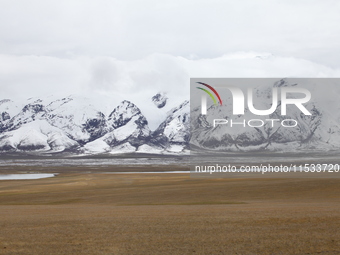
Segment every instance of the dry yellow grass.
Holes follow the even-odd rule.
[[[63,173],[54,178],[36,180],[14,181],[0,181],[0,254],[340,254],[340,180],[336,179],[190,179],[189,174],[108,174],[92,173],[84,174],[76,173]]]

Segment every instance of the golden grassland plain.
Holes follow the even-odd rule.
[[[52,171],[61,173],[52,179],[0,181],[0,254],[183,254],[340,254],[340,179],[296,179],[292,178],[282,179],[237,178],[229,179],[202,179],[190,178],[189,174],[170,174],[166,173],[148,174],[122,174],[102,173],[94,171],[79,172],[59,168]]]

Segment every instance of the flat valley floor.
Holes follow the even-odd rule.
[[[102,173],[86,169],[87,173],[60,169],[54,169],[59,175],[51,179],[0,181],[0,254],[132,254],[288,254],[340,254],[340,179],[252,179],[248,178],[230,179],[193,179],[187,174],[158,173],[148,174],[122,174]]]

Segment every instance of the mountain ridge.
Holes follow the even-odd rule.
[[[164,139],[165,135],[161,132],[151,131],[148,125],[148,121],[139,108],[133,103],[127,100],[121,101],[107,116],[102,112],[98,110],[90,103],[81,104],[81,100],[70,97],[58,99],[44,105],[43,100],[37,99],[27,104],[14,116],[10,116],[7,112],[6,103],[14,103],[10,100],[2,100],[0,106],[0,153],[13,152],[34,152],[39,153],[68,151],[72,154],[123,153],[129,152],[152,153],[171,153],[171,146],[175,141]],[[181,148],[175,151],[179,153],[187,151],[188,135],[183,139],[186,141],[180,144]],[[169,117],[173,112],[177,112],[177,108],[175,107],[163,116],[168,122],[172,122]],[[188,119],[184,118],[185,123],[184,125],[188,126]],[[186,112],[189,113],[188,104]],[[162,122],[163,127],[168,126]],[[160,108],[155,104],[155,109]],[[176,129],[172,131],[176,134]],[[162,143],[158,142],[162,139]]]
[[[165,93],[159,93],[152,97],[148,98],[142,108],[130,100],[121,100],[109,110],[96,106],[91,99],[73,96],[48,100],[44,98],[32,98],[24,102],[15,102],[9,99],[0,100],[0,153],[47,153],[66,152],[72,155],[113,154],[126,153],[173,154],[188,154],[191,148],[204,151],[239,152],[265,151],[278,152],[321,151],[340,151],[340,106],[336,97],[317,101],[317,96],[304,105],[313,115],[302,115],[298,108],[290,110],[288,115],[282,116],[280,112],[280,100],[275,111],[267,116],[255,116],[266,124],[260,127],[248,127],[226,129],[226,125],[212,126],[213,119],[223,119],[240,123],[244,119],[250,119],[254,117],[246,106],[244,115],[233,115],[230,107],[226,104],[221,106],[211,105],[207,108],[207,115],[201,115],[199,106],[190,108],[190,103],[187,99],[180,103],[172,98],[168,98]],[[260,109],[271,109],[271,99],[272,88],[291,87],[300,86],[294,80],[280,79],[273,83],[256,87],[253,91],[255,96],[261,99],[256,107]],[[278,124],[287,119],[294,119],[298,123],[295,127],[283,128]],[[270,126],[267,118],[276,120],[277,126]],[[157,119],[156,124],[150,125],[150,116]],[[230,95],[223,100],[230,103],[232,99]],[[145,114],[146,106],[152,108]]]

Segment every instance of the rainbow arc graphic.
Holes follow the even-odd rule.
[[[210,96],[213,101],[215,105],[218,105],[216,98],[217,98],[220,105],[222,106],[222,101],[220,95],[218,93],[212,86],[205,83],[199,82],[197,82],[197,83],[206,87],[206,88],[197,87],[197,89],[199,89],[205,92]],[[209,92],[208,88],[209,89],[211,90]],[[206,89],[207,87],[208,89]]]

